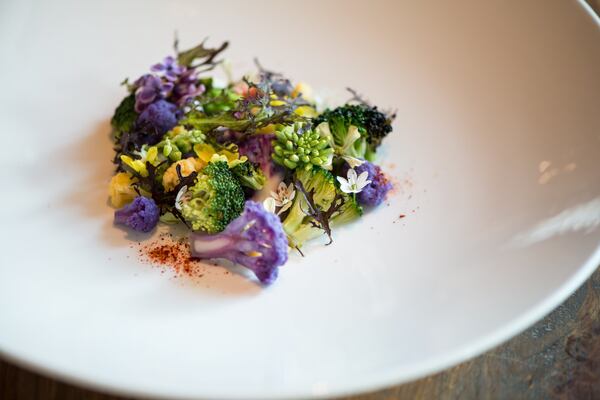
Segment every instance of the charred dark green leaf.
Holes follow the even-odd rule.
[[[210,48],[205,46],[206,39],[196,46],[188,50],[180,52],[178,50],[178,41],[176,38],[174,45],[177,55],[177,60],[180,65],[190,68],[196,68],[203,67],[202,70],[207,71],[213,68],[221,62],[216,60],[217,56],[225,50],[228,46],[228,42],[223,42],[218,48]]]

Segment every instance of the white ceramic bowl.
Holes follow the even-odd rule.
[[[72,2],[4,2],[0,8],[0,50],[2,57],[0,112],[0,176],[3,187],[0,214],[0,351],[9,359],[68,380],[116,392],[175,398],[281,398],[329,396],[370,390],[420,377],[481,353],[527,327],[565,299],[600,262],[600,31],[597,18],[577,2],[382,2],[183,2]],[[294,255],[274,285],[263,290],[245,276],[214,267],[198,282],[175,278],[139,262],[126,232],[112,227],[112,210],[107,206],[106,186],[111,173],[108,119],[124,92],[117,84],[126,76],[134,78],[171,51],[172,34],[177,28],[183,47],[210,35],[212,43],[230,39],[229,59],[239,74],[247,72],[255,55],[266,66],[312,84],[315,90],[338,97],[346,85],[357,89],[379,105],[399,110],[395,130],[382,150],[381,164],[396,178],[398,193],[359,222],[337,231],[333,246],[310,246],[304,259]]]

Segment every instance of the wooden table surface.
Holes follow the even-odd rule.
[[[545,318],[523,333],[504,344],[474,359],[427,378],[374,393],[353,396],[337,400],[448,399],[550,399],[600,400],[600,268],[590,279],[565,302]],[[4,361],[0,360],[0,400],[125,400],[121,397],[97,393],[52,379],[26,370]]]

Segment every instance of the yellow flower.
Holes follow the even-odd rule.
[[[315,108],[312,107],[307,105],[308,106],[301,106],[296,109],[295,112],[298,115],[310,118],[315,118],[319,115]]]
[[[212,157],[216,152],[216,151],[210,144],[202,143],[198,143],[200,144],[195,144],[193,148],[195,152],[199,159],[205,163],[206,163],[210,162]]]
[[[121,155],[120,158],[122,162],[144,177],[148,177],[148,172],[144,161],[137,159],[133,159],[130,157],[126,155]]]
[[[129,203],[138,195],[132,186],[133,180],[127,173],[123,172],[119,172],[111,178],[109,185],[109,194],[112,207],[120,208]]]
[[[179,177],[176,169],[178,165],[181,167],[181,175],[185,177],[189,175],[193,172],[196,172],[203,168],[207,163],[197,158],[190,157],[185,159],[178,161],[169,166],[163,175],[162,182],[164,189],[167,191],[173,190],[179,183]]]
[[[235,145],[231,146],[227,149],[224,149],[217,151],[209,144],[202,143],[194,145],[194,150],[198,156],[199,159],[206,164],[209,162],[213,162],[222,161],[227,163],[229,168],[232,168],[239,164],[247,161],[247,157],[245,156],[240,157]]]
[[[148,147],[144,146],[140,152],[138,153],[141,157],[141,159],[134,159],[129,156],[125,155],[121,155],[120,158],[122,162],[140,174],[145,177],[149,175],[146,166],[146,162],[150,162],[151,164],[155,166],[159,164],[158,155],[158,148],[155,146]]]
[[[285,101],[281,100],[271,100],[270,103],[271,106],[275,107],[282,106],[286,104]]]

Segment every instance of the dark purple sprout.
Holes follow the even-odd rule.
[[[141,232],[148,232],[152,231],[159,221],[160,211],[153,199],[140,196],[138,196],[130,203],[115,211],[114,216],[115,223],[127,226],[134,230]]]

